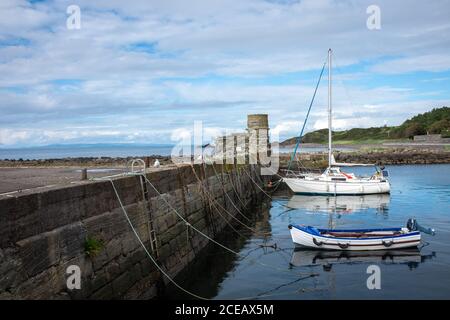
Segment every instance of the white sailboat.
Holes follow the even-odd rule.
[[[378,168],[372,176],[368,177],[357,176],[352,173],[347,173],[341,170],[341,167],[368,166],[376,166],[372,164],[336,163],[332,153],[332,105],[331,74],[331,60],[332,52],[329,48],[328,55],[328,147],[328,168],[320,175],[315,174],[297,175],[285,177],[283,180],[294,193],[301,194],[336,195],[356,195],[390,193],[390,184],[387,178],[387,172]]]

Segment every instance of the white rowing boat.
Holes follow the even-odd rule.
[[[386,250],[416,247],[420,244],[421,238],[421,233],[414,228],[403,227],[399,228],[358,229],[319,229],[311,226],[295,225],[289,225],[290,231],[294,244],[298,246],[318,249],[337,250],[357,250],[361,251],[372,250]]]

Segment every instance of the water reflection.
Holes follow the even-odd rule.
[[[323,266],[324,271],[330,271],[334,264],[402,264],[407,265],[411,269],[417,268],[419,264],[436,257],[435,252],[427,254],[422,254],[418,248],[411,248],[411,249],[376,251],[336,251],[314,250],[301,249],[293,251],[290,263],[290,267]]]
[[[253,222],[249,225],[260,232],[254,233],[236,223],[236,229],[247,238],[243,237],[232,230],[216,235],[215,240],[240,253],[238,255],[229,253],[212,243],[200,252],[196,252],[196,259],[176,279],[184,288],[205,297],[217,299],[233,299],[249,297],[256,299],[426,299],[448,299],[450,295],[450,248],[449,244],[450,232],[448,211],[450,178],[450,165],[434,166],[400,166],[390,167],[393,190],[391,195],[337,196],[314,196],[292,195],[281,187],[271,196],[272,201],[262,209],[253,207],[249,210]],[[419,250],[415,249],[387,251],[355,252],[304,250],[293,251],[293,243],[287,227],[290,222],[321,227],[344,228],[367,228],[401,226],[410,218],[415,216],[421,222],[437,229],[436,237],[423,236],[424,246]],[[383,270],[383,289],[376,292],[367,289],[366,282],[368,275],[365,267],[371,264],[379,265]],[[169,285],[163,298],[189,298],[177,288]]]
[[[372,195],[350,196],[321,196],[299,195],[294,195],[288,200],[287,207],[294,209],[300,209],[312,212],[328,212],[346,214],[368,209],[375,209],[381,212],[387,212],[390,201],[390,194],[376,194]]]

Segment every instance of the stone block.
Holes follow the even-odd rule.
[[[109,283],[99,289],[95,291],[90,295],[89,299],[96,300],[107,300],[111,299],[115,297],[113,290],[113,287],[111,283]]]
[[[124,295],[127,291],[133,284],[133,278],[130,272],[127,272],[123,273],[117,277],[112,281],[112,286],[114,297],[120,297]]]

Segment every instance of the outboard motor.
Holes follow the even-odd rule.
[[[388,170],[385,170],[385,166],[381,165],[380,168],[381,173],[382,177],[386,178],[390,176],[389,175]]]
[[[428,234],[435,236],[435,230],[431,228],[426,228],[419,225],[416,219],[411,218],[409,219],[408,220],[406,226],[407,227],[409,231],[418,231]]]
[[[412,218],[408,219],[406,226],[409,231],[417,231],[416,222],[416,220]]]

